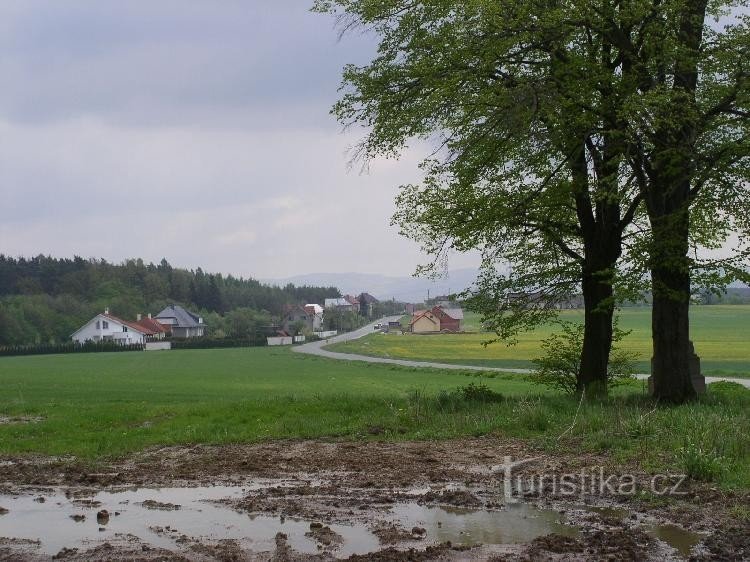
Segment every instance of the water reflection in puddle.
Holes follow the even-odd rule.
[[[0,536],[41,541],[40,551],[54,555],[63,548],[90,548],[103,541],[114,541],[120,536],[133,535],[148,545],[174,550],[181,536],[204,542],[233,539],[256,553],[275,549],[275,536],[280,532],[288,536],[287,544],[298,552],[308,554],[320,552],[318,544],[308,536],[311,521],[238,512],[218,500],[238,500],[248,492],[273,486],[300,485],[299,481],[273,481],[238,487],[217,486],[189,488],[133,489],[102,492],[80,497],[68,497],[63,493],[45,494],[43,503],[38,496],[0,496],[0,506],[10,511],[0,517]],[[486,544],[491,545],[524,543],[551,533],[578,537],[578,529],[566,523],[563,516],[556,511],[539,509],[527,504],[509,504],[500,510],[478,510],[466,508],[433,507],[406,502],[393,505],[389,513],[377,515],[408,530],[417,527],[424,528],[429,543],[451,542],[458,545]],[[330,528],[344,540],[334,553],[342,557],[376,551],[382,546],[365,523],[329,524]],[[699,540],[696,535],[680,534],[678,528],[654,527],[648,531],[676,548],[683,554]],[[106,510],[110,518],[97,520],[99,510]],[[148,505],[163,508],[149,510]]]
[[[202,541],[216,541],[222,539],[235,539],[257,551],[272,550],[275,546],[275,537],[278,532],[287,533],[289,546],[302,553],[317,553],[318,547],[314,540],[304,535],[310,530],[309,522],[287,518],[239,513],[216,501],[228,499],[240,499],[248,490],[262,486],[238,488],[217,486],[201,488],[173,488],[126,490],[119,492],[99,492],[83,501],[60,494],[48,496],[42,504],[34,496],[0,497],[0,505],[10,511],[0,519],[0,536],[41,540],[41,549],[48,554],[55,554],[63,548],[87,547],[104,540],[112,540],[118,535],[134,535],[150,545],[171,549],[175,548],[175,540],[184,535]],[[361,551],[368,552],[377,548],[379,542],[365,527],[330,525],[333,531],[343,536],[344,543],[339,552],[347,556]],[[148,509],[143,502],[175,506],[180,509]],[[105,525],[96,520],[99,510],[108,510],[109,518]],[[84,520],[77,521],[70,516],[86,515]]]
[[[688,531],[674,525],[666,524],[664,525],[650,525],[646,527],[646,532],[651,536],[666,543],[675,549],[682,556],[689,557],[694,546],[698,544],[703,537],[700,534]]]
[[[427,535],[438,542],[450,541],[455,544],[512,544],[525,543],[545,534],[556,533],[567,536],[578,536],[578,530],[564,523],[560,514],[551,510],[542,510],[527,504],[508,504],[500,511],[476,510],[461,508],[431,507],[410,503],[396,505],[392,511],[399,522],[406,528],[416,525],[427,529]]]

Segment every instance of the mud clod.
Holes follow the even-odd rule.
[[[144,500],[140,505],[147,509],[156,510],[169,511],[173,511],[181,509],[181,506],[177,504],[159,502],[154,500]]]
[[[419,503],[430,504],[439,504],[463,507],[478,507],[482,505],[482,501],[469,491],[461,490],[442,490],[438,491],[430,491],[420,497]]]
[[[324,548],[334,547],[334,548],[343,543],[343,537],[330,528],[319,523],[311,523],[309,532],[305,533],[306,536],[315,540],[318,544]]]
[[[109,512],[106,510],[100,510],[96,515],[97,523],[101,525],[105,525],[109,523],[110,516]]]

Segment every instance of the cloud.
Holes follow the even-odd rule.
[[[158,262],[163,256],[176,265],[247,276],[275,278],[313,271],[358,271],[409,275],[421,258],[417,247],[388,226],[398,185],[418,180],[419,149],[409,153],[400,161],[375,161],[367,176],[348,171],[346,150],[358,140],[356,134],[343,134],[330,115],[344,63],[367,61],[373,54],[373,38],[355,35],[339,43],[331,19],[308,12],[309,1],[171,0],[106,3],[100,1],[8,0],[0,4],[0,71],[4,78],[0,101],[0,251],[10,254],[100,257],[115,261],[135,256]]]

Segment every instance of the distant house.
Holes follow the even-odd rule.
[[[323,328],[324,310],[319,304],[307,304],[304,308],[308,316],[309,320],[309,324],[311,331],[319,331]]]
[[[437,306],[439,307],[433,307],[432,312],[440,318],[441,331],[459,332],[463,330],[463,326],[464,314],[462,308],[445,308]]]
[[[323,326],[324,308],[317,304],[308,304],[304,306],[292,306],[288,307],[282,322],[282,327],[285,332],[292,333],[299,326],[311,332],[320,331]]]
[[[414,333],[449,332],[459,332],[463,330],[463,321],[464,317],[463,310],[459,308],[444,309],[440,306],[436,306],[431,309],[415,313],[410,324],[410,331]]]
[[[357,297],[357,299],[359,302],[359,311],[362,316],[371,317],[373,313],[373,309],[375,304],[379,303],[378,299],[368,293],[364,292]]]
[[[205,328],[202,317],[190,312],[178,305],[170,305],[155,316],[158,323],[166,327],[173,337],[182,338],[203,337]]]
[[[324,308],[327,309],[336,308],[343,305],[348,304],[346,300],[342,297],[335,298],[326,298],[324,301]]]
[[[87,342],[93,342],[97,343],[106,342],[114,342],[122,345],[141,344],[145,343],[148,336],[147,332],[144,328],[133,322],[127,321],[110,314],[109,309],[105,309],[104,313],[97,315],[71,335],[71,339],[75,342],[83,344]]]
[[[151,314],[148,314],[145,318],[140,314],[138,314],[135,324],[141,327],[149,338],[159,340],[164,339],[170,332],[169,328],[152,318]]]
[[[434,315],[431,310],[426,310],[424,311],[420,311],[415,314],[410,322],[409,329],[412,333],[436,333],[440,332],[440,319]]]
[[[358,311],[358,301],[356,305],[351,302],[350,303],[350,299],[354,300],[353,297],[341,297],[337,298],[329,298],[325,299],[324,306],[325,309],[333,309],[341,311]]]

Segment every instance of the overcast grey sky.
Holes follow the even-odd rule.
[[[176,265],[268,279],[324,270],[409,275],[421,258],[415,243],[400,238],[389,222],[398,185],[417,179],[417,151],[398,161],[375,161],[366,176],[347,169],[347,150],[363,133],[344,133],[328,112],[336,97],[343,64],[367,62],[373,52],[373,39],[351,35],[339,41],[332,19],[308,12],[310,0],[130,0],[123,2],[96,0],[4,0],[0,5],[0,186],[0,252],[8,254],[102,257],[115,262],[132,256],[155,262],[164,257]],[[475,258],[457,258],[450,267],[473,266]]]

